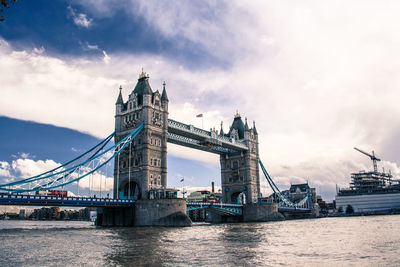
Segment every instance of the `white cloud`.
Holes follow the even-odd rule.
[[[19,158],[21,159],[13,160],[11,164],[12,170],[15,175],[20,178],[26,178],[40,174],[45,172],[51,169],[58,167],[60,164],[52,160],[38,160],[36,161],[31,159],[25,158]]]
[[[91,26],[93,19],[88,19],[86,14],[82,13],[76,13],[76,11],[70,6],[68,6],[68,9],[73,20],[76,25],[80,27],[88,28]]]
[[[98,172],[94,172],[94,173],[87,176],[79,181],[79,187],[82,188],[86,189],[90,189],[93,191],[108,191],[113,189],[113,181],[114,181],[113,177],[109,177],[103,174]],[[77,184],[76,182],[73,184]]]
[[[123,80],[103,76],[95,70],[97,63],[85,60],[69,61],[24,51],[12,51],[10,47],[4,46],[0,48],[0,54],[3,59],[0,63],[0,69],[4,75],[1,101],[0,114],[16,118],[58,125],[89,132],[102,138],[106,132],[112,132],[112,117],[107,120],[105,114],[114,113],[114,94],[117,90],[119,84],[123,84]],[[98,125],[104,125],[101,130],[90,131],[88,126],[94,122]],[[18,84],[18,90],[15,90],[15,84]],[[18,71],[18,75],[14,75],[14,71]],[[98,113],[100,106],[103,111]],[[84,120],[79,122],[79,117]],[[89,70],[91,65],[93,69]]]
[[[0,177],[4,177],[6,178],[11,176],[10,171],[10,165],[9,163],[4,161],[0,161]]]
[[[89,28],[90,25],[92,21],[92,19],[87,19],[87,18],[86,14],[79,14],[73,19],[75,24],[79,26],[86,27],[84,28]]]
[[[26,159],[30,157],[30,153],[21,152],[19,155],[20,155],[22,159]]]
[[[86,43],[86,48],[90,50],[99,50],[99,49],[98,45],[92,45],[87,42]]]
[[[103,61],[105,64],[109,64],[111,59],[106,52],[106,51],[103,50],[102,53],[103,51]]]
[[[33,53],[38,54],[43,54],[45,51],[45,49],[42,45],[39,49],[35,47],[33,50]]]

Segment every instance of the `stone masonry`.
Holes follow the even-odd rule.
[[[164,82],[162,94],[161,95],[157,89],[154,93],[149,84],[149,76],[142,70],[137,83],[126,102],[123,101],[121,89],[116,103],[115,124],[115,129],[116,133],[115,138],[116,143],[129,134],[144,121],[144,128],[133,141],[132,143],[125,148],[123,153],[115,157],[114,178],[114,198],[148,199],[149,189],[167,188],[167,143],[168,111],[168,99]]]
[[[244,124],[239,113],[237,113],[227,135],[234,141],[244,141],[248,148],[248,151],[220,155],[221,176],[223,195],[223,201],[226,203],[236,203],[245,201],[245,203],[253,203],[257,202],[260,195],[260,187],[259,166],[258,162],[259,158],[258,135],[255,125],[253,121],[253,128],[249,128],[246,119]],[[221,123],[220,135],[224,135]],[[243,195],[245,196],[245,200],[243,200]]]

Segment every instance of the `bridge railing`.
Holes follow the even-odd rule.
[[[218,203],[198,202],[188,202],[187,205],[187,211],[189,211],[201,209],[209,209],[216,210],[224,214],[225,214],[236,216],[242,216],[243,212],[243,205],[237,204],[230,204]]]
[[[134,200],[122,199],[103,198],[91,197],[78,197],[52,196],[32,195],[18,194],[0,193],[0,204],[7,204],[8,201],[12,206],[16,203],[23,205],[31,205],[36,204],[40,206],[50,202],[53,204],[58,204],[61,206],[68,206],[69,203],[74,206],[77,204],[88,204],[92,203],[103,204],[100,206],[110,206],[122,204],[126,205],[131,205],[135,202]]]
[[[229,153],[236,150],[234,150],[220,146],[204,146],[201,142],[201,141],[195,139],[180,135],[170,132],[168,132],[168,141],[180,143],[184,143],[191,147],[198,149],[207,151],[219,154],[224,153]]]
[[[189,125],[170,119],[168,119],[168,127],[175,128],[185,131],[189,133],[194,133],[203,137],[213,139],[215,139],[223,143],[235,146],[240,148],[246,150],[248,149],[246,145],[243,143],[239,141],[234,142],[229,138],[225,136],[216,135],[215,138],[213,138],[211,132],[192,126],[194,125]]]
[[[239,204],[233,204],[219,203],[203,202],[187,202],[187,205],[205,206],[212,206],[229,207],[243,207],[243,205]]]
[[[194,132],[200,135],[202,135],[206,137],[210,137],[211,136],[210,132],[193,126],[194,125],[189,125],[170,119],[168,119],[168,126],[170,127],[174,127],[191,132]]]

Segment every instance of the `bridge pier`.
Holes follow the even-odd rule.
[[[134,219],[135,211],[134,207],[103,207],[97,209],[97,219],[96,224],[97,226],[112,227],[125,227],[134,226]]]
[[[153,199],[149,200],[138,200],[135,204],[135,226],[191,226],[192,222],[188,216],[186,210],[186,201],[182,199]]]
[[[213,223],[237,223],[242,222],[242,216],[236,216],[228,215],[224,215],[212,212],[209,212],[207,218],[206,217],[206,222]]]
[[[192,222],[186,213],[186,201],[181,199],[155,199],[147,200],[145,199],[136,201],[134,207],[123,208],[121,207],[113,208],[109,207],[103,208],[98,208],[98,218],[95,225],[107,227],[121,227],[144,226],[191,226]]]
[[[278,212],[278,205],[274,203],[256,204],[250,203],[252,204],[247,204],[243,206],[243,221],[246,222],[261,222],[272,221],[285,220],[285,218],[282,214]]]

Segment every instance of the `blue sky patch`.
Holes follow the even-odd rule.
[[[42,0],[35,1],[19,1],[6,10],[6,21],[0,24],[0,36],[13,45],[17,49],[31,49],[44,47],[47,53],[51,55],[82,57],[103,56],[103,50],[109,54],[114,53],[147,54],[158,54],[162,55],[170,60],[177,61],[189,69],[198,69],[219,66],[223,68],[229,67],[229,61],[212,55],[201,44],[195,43],[179,35],[166,36],[152,26],[147,24],[145,19],[139,14],[133,15],[122,10],[112,16],[94,17],[83,7],[79,5],[73,5],[67,1],[57,0],[50,1]]]

